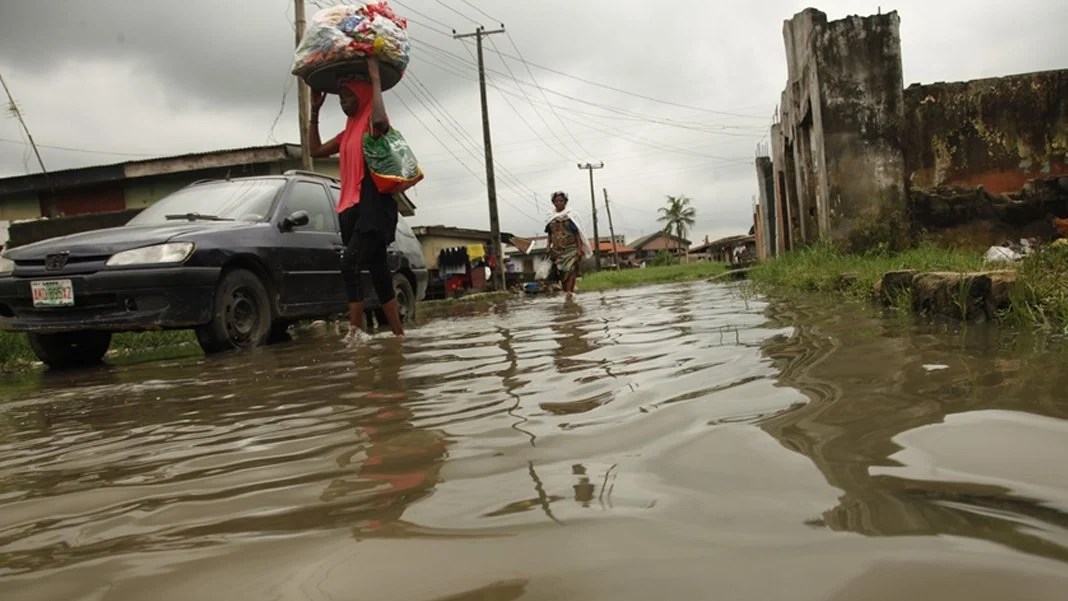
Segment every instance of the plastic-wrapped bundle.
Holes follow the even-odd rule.
[[[391,87],[398,82],[409,61],[410,46],[406,21],[396,15],[385,1],[361,6],[342,5],[318,11],[312,18],[295,55],[292,73],[305,79],[311,87],[328,91],[336,91],[336,81],[339,77],[356,76],[366,73],[365,59],[372,54],[378,58],[383,68],[383,87]]]

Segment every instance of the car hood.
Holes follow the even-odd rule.
[[[164,243],[189,234],[211,230],[246,228],[257,224],[246,222],[179,222],[181,223],[138,226],[125,226],[89,231],[41,241],[13,248],[5,253],[6,258],[16,261],[42,259],[50,254],[67,253],[72,257],[91,257],[108,256],[126,250]]]

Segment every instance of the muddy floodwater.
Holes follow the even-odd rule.
[[[299,331],[293,341],[244,354],[133,360],[81,372],[5,376],[0,391],[0,600],[456,600],[938,599],[943,600],[1068,599],[1068,352],[1057,338],[919,322],[820,297],[767,300],[733,287],[697,283],[582,294],[571,304],[558,297],[455,306],[413,328],[402,344],[387,337],[350,350],[331,331]]]

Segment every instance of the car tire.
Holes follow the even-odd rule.
[[[194,329],[199,343],[205,353],[211,353],[256,347],[265,344],[272,328],[271,311],[267,289],[256,275],[246,269],[234,269],[223,274],[216,288],[211,321]]]
[[[416,316],[416,297],[410,280],[403,274],[398,273],[393,275],[393,284],[395,296],[398,302],[398,310],[401,318],[401,322],[406,324],[414,321]]]
[[[36,356],[49,367],[59,369],[88,366],[99,364],[109,348],[112,336],[111,332],[82,331],[50,334],[27,333],[29,344]]]

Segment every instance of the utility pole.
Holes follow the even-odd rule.
[[[620,270],[619,257],[614,230],[607,191],[607,189],[603,188],[604,197],[607,216],[608,216],[614,262],[616,270]]]
[[[502,23],[500,29],[488,31],[480,25],[473,33],[465,34],[456,34],[454,29],[454,39],[461,39],[475,36],[476,40],[483,128],[484,147],[489,214],[493,251],[497,264],[497,268],[494,272],[494,284],[496,289],[500,291],[505,290],[504,258],[500,232],[499,215],[497,203],[494,173],[494,167],[488,110],[482,38],[486,36],[506,32]]]
[[[9,101],[9,111],[15,115],[23,129],[35,154],[42,172],[47,178],[47,171],[37,147],[16,103],[9,90],[1,74],[0,76],[0,82]]]
[[[309,147],[309,140],[308,123],[310,111],[310,93],[308,85],[298,76],[298,113],[301,149],[301,169],[308,171],[313,171],[314,167]],[[304,0],[294,0],[295,24],[295,39],[296,47],[300,46],[305,30],[306,25],[304,5]]]
[[[51,179],[46,169],[36,144],[10,91],[1,74],[0,76],[0,83],[9,101],[8,109],[18,120],[34,152],[46,183],[53,194],[53,197],[48,199],[46,206],[47,217],[56,217],[58,212],[54,195],[55,190]]]
[[[588,170],[589,174],[593,226],[595,239],[593,245],[596,269],[600,269],[601,264],[600,259],[600,251],[597,212],[593,175],[593,170],[604,168],[603,161],[596,165],[590,163],[578,164],[578,168]]]

